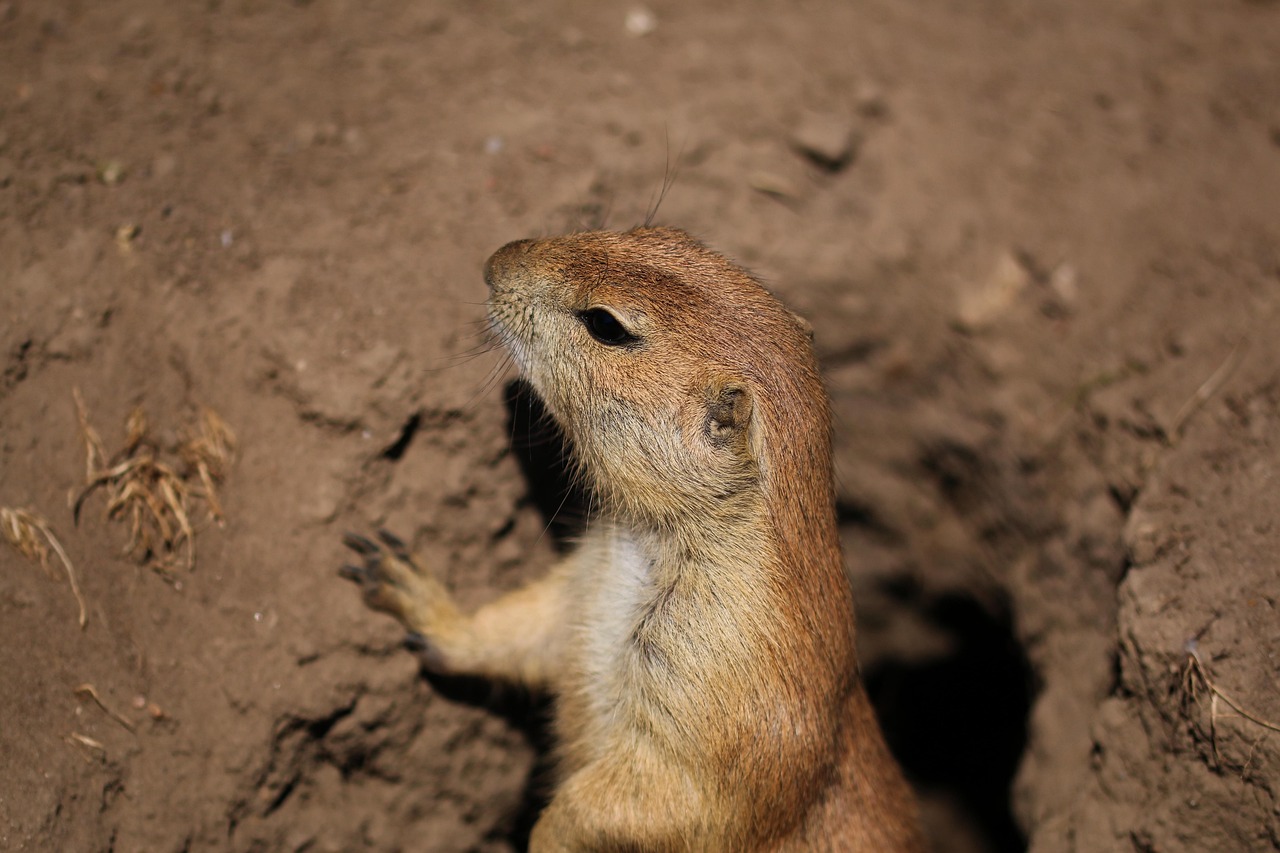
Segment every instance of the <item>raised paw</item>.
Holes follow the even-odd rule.
[[[425,637],[436,636],[457,620],[458,613],[446,589],[429,573],[417,565],[404,542],[386,530],[378,530],[377,541],[352,533],[344,534],[343,543],[360,557],[361,565],[347,564],[338,571],[341,576],[359,585],[365,602],[370,608],[393,615],[407,629]]]

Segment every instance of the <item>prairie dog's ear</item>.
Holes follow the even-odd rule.
[[[754,455],[759,430],[755,425],[755,408],[751,393],[744,383],[729,377],[716,377],[705,388],[705,399],[706,408],[703,426],[704,437],[711,445],[718,448],[730,448],[746,457]]]

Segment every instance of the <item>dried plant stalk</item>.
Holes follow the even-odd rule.
[[[47,520],[37,513],[29,509],[0,507],[0,528],[6,540],[21,554],[31,560],[39,563],[46,572],[50,572],[48,561],[50,548],[56,554],[63,565],[79,609],[78,623],[82,629],[87,625],[87,609],[74,568],[61,544],[52,531]]]
[[[206,408],[201,411],[200,428],[189,437],[179,448],[179,452],[187,466],[198,476],[203,489],[202,496],[207,503],[210,515],[220,526],[225,522],[225,516],[217,496],[215,485],[225,478],[234,455],[236,440],[234,432],[212,409]]]
[[[216,489],[229,469],[235,446],[234,433],[213,410],[203,409],[199,425],[174,451],[181,461],[181,469],[161,459],[161,449],[151,437],[147,417],[141,409],[135,409],[126,420],[126,442],[120,451],[108,459],[100,437],[89,422],[85,404],[77,389],[74,393],[82,436],[86,447],[86,484],[73,504],[76,517],[88,496],[101,487],[107,494],[106,514],[110,520],[127,521],[131,532],[125,553],[165,573],[180,550],[184,550],[187,569],[195,568],[195,531],[191,519],[193,505],[202,501],[211,519],[221,525],[225,517]]]
[[[1245,708],[1222,689],[1210,675],[1194,641],[1189,641],[1186,648],[1187,656],[1185,660],[1182,676],[1182,689],[1185,698],[1198,703],[1202,691],[1207,691],[1210,698],[1209,733],[1215,761],[1221,764],[1217,749],[1217,720],[1225,715],[1219,710],[1219,703],[1225,704],[1241,718],[1271,732],[1280,732],[1280,723],[1267,720]]]
[[[105,713],[132,733],[136,733],[136,726],[123,716],[106,705],[92,684],[85,683],[74,688],[73,693],[78,697],[89,698]]]

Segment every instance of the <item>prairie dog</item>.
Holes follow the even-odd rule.
[[[465,615],[434,576],[416,565],[393,536],[379,544],[350,536],[366,565],[343,570],[362,585],[366,601],[420,635],[424,666],[442,673],[479,675],[529,685],[555,695],[559,783],[534,828],[530,851],[923,851],[912,796],[888,750],[857,674],[851,594],[843,569],[834,509],[829,408],[805,326],[748,274],[677,229],[642,228],[623,233],[595,232],[506,244],[486,262],[490,324],[567,435],[580,473],[600,508],[578,548],[540,580]]]

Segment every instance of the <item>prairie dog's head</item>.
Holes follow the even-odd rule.
[[[807,476],[795,466],[829,468],[829,414],[805,326],[747,273],[677,229],[643,228],[621,233],[590,232],[549,239],[516,241],[498,250],[486,263],[490,323],[572,441],[580,465],[598,490],[616,506],[654,518],[665,518],[768,487],[770,477]]]

